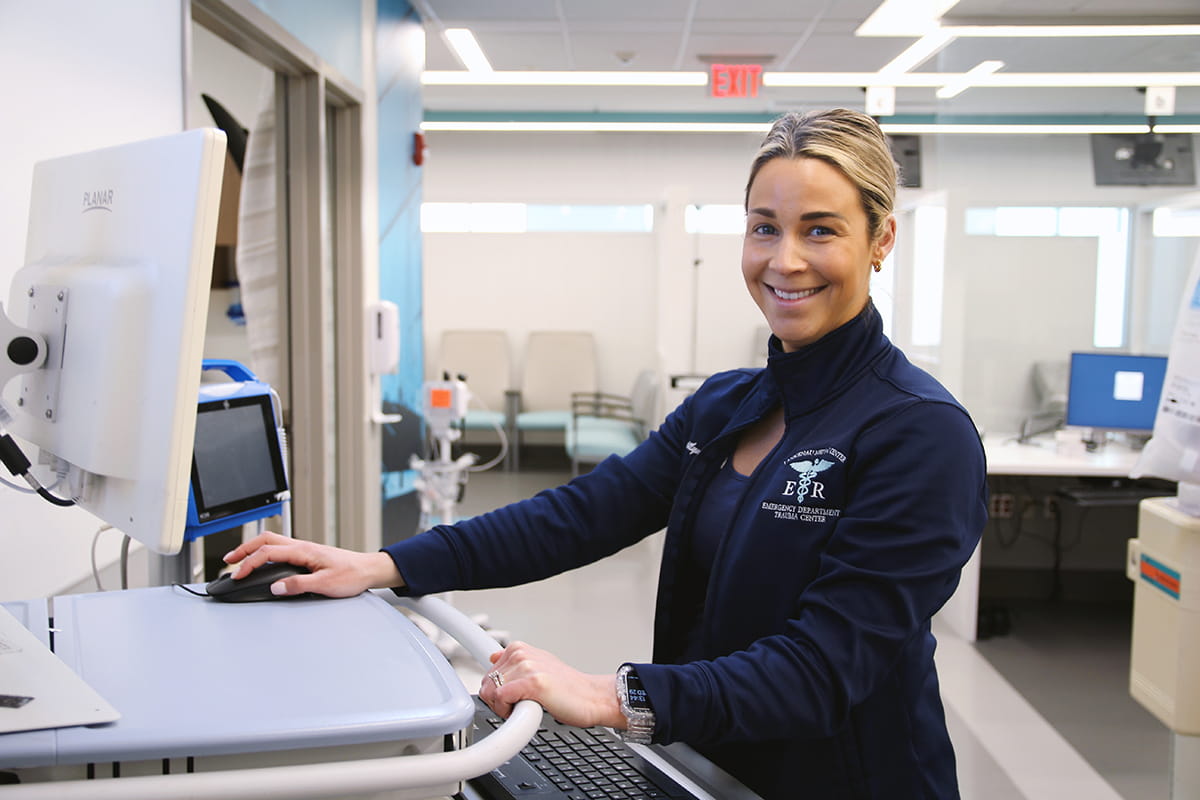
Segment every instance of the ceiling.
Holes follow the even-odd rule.
[[[712,63],[761,64],[764,78],[756,97],[711,97],[708,85],[674,87],[586,86],[425,85],[426,120],[495,116],[524,117],[649,115],[765,118],[788,110],[838,105],[865,108],[865,81],[918,40],[919,36],[855,36],[855,31],[881,0],[411,0],[425,22],[427,36],[426,70],[457,71],[464,69],[441,35],[444,28],[471,28],[495,70],[644,71],[707,73]],[[941,73],[963,73],[985,60],[1002,60],[997,79],[1024,73],[1159,73],[1172,73],[1175,81],[1175,121],[1200,123],[1200,29],[1183,36],[1130,36],[1025,38],[989,35],[959,36],[909,73],[926,79]],[[1059,121],[1117,117],[1131,121],[1145,120],[1145,94],[1138,89],[1139,75],[1124,86],[1011,88],[975,86],[950,99],[938,99],[933,86],[895,88],[893,119],[1032,119]],[[1200,24],[1200,0],[961,0],[942,17],[942,26],[1097,24]],[[804,73],[806,79],[846,85],[791,87],[770,84],[777,73]]]

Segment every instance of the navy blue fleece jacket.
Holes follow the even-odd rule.
[[[945,800],[958,797],[954,756],[938,691],[930,619],[952,594],[986,520],[986,471],[980,439],[966,412],[935,380],[914,366],[884,337],[879,315],[870,303],[860,316],[798,352],[784,353],[773,336],[767,369],[730,371],[711,377],[630,455],[610,458],[569,484],[453,526],[442,526],[387,548],[412,594],[523,584],[595,561],[667,527],[656,609],[653,663],[636,666],[657,714],[656,741],[686,741],[766,798],[923,798]],[[757,467],[718,549],[710,580],[701,586],[685,563],[700,496],[736,445],[738,434],[782,402],[787,426],[781,441]],[[701,606],[700,644],[705,660],[679,663]]]

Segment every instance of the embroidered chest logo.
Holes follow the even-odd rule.
[[[834,475],[846,460],[846,455],[833,448],[801,450],[784,461],[791,472],[784,475],[778,499],[762,501],[761,510],[772,514],[774,518],[821,523],[840,517],[841,509],[829,506],[831,501],[836,502],[835,498],[827,497],[826,487],[830,476]]]
[[[815,498],[824,499],[824,485],[813,480],[817,475],[833,466],[834,462],[822,458],[814,460],[806,460],[790,463],[789,466],[798,473],[799,478],[795,487],[795,495],[798,504],[803,505],[811,490]]]

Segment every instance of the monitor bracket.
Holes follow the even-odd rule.
[[[65,288],[37,284],[28,289],[27,328],[15,324],[0,305],[0,390],[17,376],[25,374],[16,403],[24,412],[50,421],[54,420],[58,403],[58,387],[65,335],[67,292]]]

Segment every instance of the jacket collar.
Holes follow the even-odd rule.
[[[868,300],[866,307],[858,316],[813,343],[793,352],[785,353],[778,337],[772,335],[769,340],[767,370],[769,380],[782,393],[786,417],[790,418],[806,412],[832,399],[865,370],[887,348],[887,341],[882,332],[882,320],[872,301]]]

